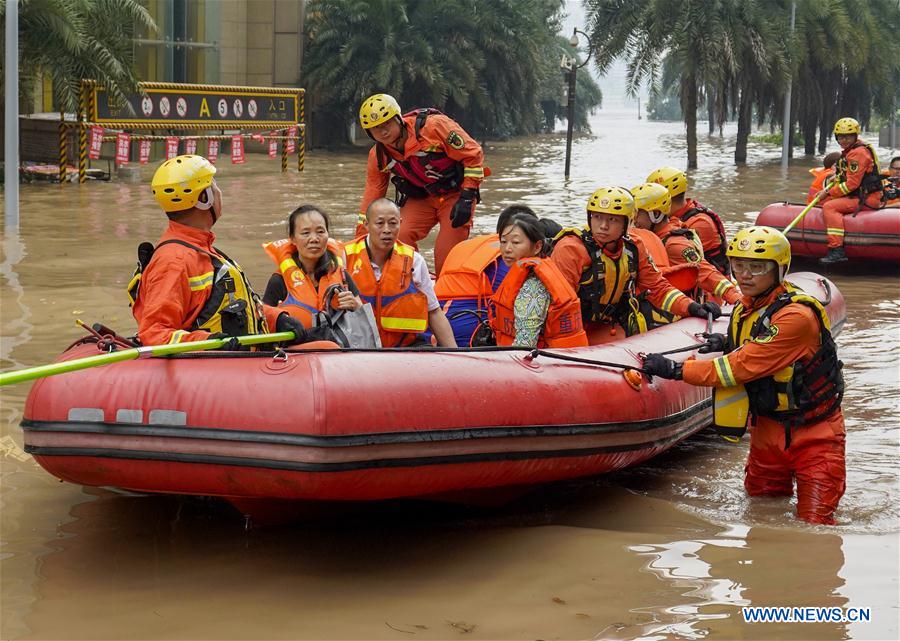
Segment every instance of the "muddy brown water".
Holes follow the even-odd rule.
[[[900,515],[898,476],[898,401],[900,397],[900,281],[896,267],[866,266],[829,273],[847,299],[848,319],[837,344],[845,364],[848,486],[835,527],[810,527],[793,520],[793,502],[782,499],[747,500],[741,483],[747,440],[735,448],[704,432],[640,467],[611,475],[545,487],[509,505],[491,509],[406,502],[356,506],[308,517],[292,525],[246,531],[239,516],[214,501],[125,494],[58,483],[22,452],[21,418],[28,384],[1,389],[0,521],[2,525],[0,639],[896,639],[900,633],[898,584]],[[124,293],[140,240],[155,240],[165,224],[145,185],[153,169],[144,168],[144,184],[93,183],[83,186],[23,185],[20,230],[3,229],[0,302],[3,370],[47,363],[78,335],[76,317],[129,331],[134,328]],[[632,115],[602,112],[594,120],[595,136],[575,139],[572,180],[562,183],[564,136],[550,135],[488,144],[485,156],[494,173],[485,185],[474,232],[491,231],[501,206],[520,201],[563,223],[581,223],[585,199],[600,184],[634,186],[658,165],[683,163],[684,136],[681,124],[637,121]],[[220,162],[225,214],[216,227],[218,245],[239,259],[259,289],[273,270],[259,244],[283,236],[285,215],[300,202],[316,202],[331,213],[337,237],[349,237],[364,180],[364,154],[316,152],[308,156],[306,173],[278,174],[276,161],[253,155],[243,167]],[[732,233],[770,201],[803,199],[814,160],[798,159],[782,173],[776,147],[751,145],[751,163],[740,169],[731,164],[733,129],[723,139],[700,137],[701,167],[691,174],[692,193],[722,214]],[[747,605],[871,608],[871,621],[855,623],[744,623],[740,607]]]

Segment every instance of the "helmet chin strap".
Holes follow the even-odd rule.
[[[654,225],[663,222],[668,216],[662,212],[658,211],[649,211],[648,216],[650,220]]]

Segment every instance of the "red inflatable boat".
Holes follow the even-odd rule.
[[[616,470],[644,461],[711,424],[711,390],[663,379],[628,381],[618,369],[554,359],[553,354],[640,366],[639,352],[657,352],[698,343],[706,324],[691,318],[612,344],[543,353],[530,360],[528,350],[360,351],[294,351],[287,353],[200,353],[196,355],[131,361],[54,376],[36,381],[28,397],[22,422],[26,449],[52,475],[74,483],[160,493],[224,496],[247,512],[269,500],[372,500],[402,497],[448,497],[456,493],[534,484]],[[845,316],[844,299],[830,282],[808,273],[791,275],[790,280],[826,302],[837,332]],[[64,360],[98,353],[95,343],[82,343],[62,354]],[[725,316],[716,323],[716,331],[725,331]],[[672,356],[683,359],[692,352]]]
[[[863,209],[856,215],[844,215],[845,233],[845,252],[850,259],[856,258],[900,262],[900,208],[886,208],[877,210]],[[825,225],[821,209],[814,206],[788,234],[793,256],[820,257],[827,253]],[[783,229],[804,209],[805,205],[786,203],[773,203],[764,208],[757,217],[756,224]]]

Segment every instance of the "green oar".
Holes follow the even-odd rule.
[[[811,208],[817,204],[822,194],[820,193],[785,227],[781,232],[786,236],[790,230],[802,220]],[[831,185],[826,185],[825,188],[826,189]]]
[[[68,372],[125,361],[157,356],[163,356],[196,351],[213,350],[221,347],[232,338],[225,338],[191,342],[132,348],[61,362],[33,367],[11,372],[0,373],[0,386],[24,382]],[[236,338],[241,345],[248,346],[257,344],[282,342],[294,339],[294,332],[279,332],[267,334],[241,336]]]

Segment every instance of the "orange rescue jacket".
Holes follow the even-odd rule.
[[[530,274],[534,273],[548,290],[551,300],[543,330],[537,347],[574,347],[587,346],[588,342],[582,323],[580,302],[575,291],[552,261],[539,258],[529,258],[518,261],[513,265],[492,299],[490,324],[495,334],[498,346],[511,346],[515,338],[515,317],[514,306],[516,298],[523,284]]]
[[[314,316],[326,307],[327,303],[324,299],[325,293],[331,285],[346,285],[343,273],[343,251],[337,241],[328,239],[327,249],[334,257],[338,267],[319,279],[318,286],[314,287],[311,279],[294,258],[297,252],[296,245],[288,238],[263,244],[263,248],[276,265],[283,278],[288,294],[287,298],[278,305],[308,328],[312,327]]]
[[[470,238],[454,246],[445,260],[439,277],[435,283],[435,295],[442,301],[460,299],[477,299],[480,303],[490,298],[493,293],[492,286],[485,273],[486,269],[500,257],[499,238],[497,233]]]
[[[364,301],[371,304],[376,318],[383,347],[401,347],[412,343],[418,334],[426,330],[428,323],[428,310],[426,296],[418,290],[413,281],[413,259],[415,251],[411,246],[397,241],[386,264],[382,270],[381,279],[376,279],[366,242],[367,236],[362,236],[345,245],[348,269]]]

